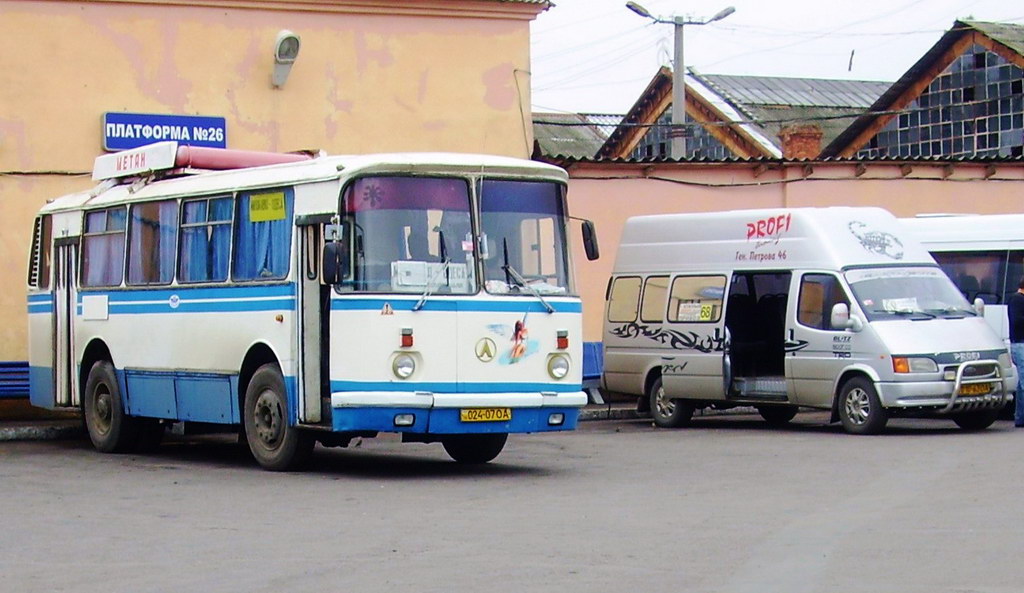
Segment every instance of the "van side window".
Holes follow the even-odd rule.
[[[122,283],[124,267],[126,212],[125,206],[85,212],[85,230],[83,240],[80,281],[84,287],[118,286]]]
[[[726,276],[679,276],[674,279],[669,302],[668,319],[674,322],[717,322],[721,317],[724,292],[726,280]]]
[[[1005,303],[1004,292],[1006,297],[1016,291],[1017,280],[1012,275],[1007,276],[1008,251],[995,251],[949,252],[936,252],[932,254],[943,270],[970,303],[976,298],[980,298],[987,304]],[[1009,284],[1003,287],[1005,277],[1013,280]],[[1021,261],[1018,253],[1017,262]]]
[[[664,319],[665,306],[668,289],[668,276],[654,276],[646,278],[640,312],[641,321],[655,323],[662,323]]]
[[[128,285],[169,284],[174,277],[178,223],[178,200],[166,200],[132,205],[129,224]]]
[[[608,310],[608,322],[632,322],[637,319],[641,282],[641,277],[621,277],[614,280],[610,292]]]
[[[801,325],[822,330],[834,330],[831,326],[831,310],[836,303],[845,303],[849,306],[849,300],[839,281],[835,276],[828,274],[805,274],[801,281],[798,308],[798,320]]]

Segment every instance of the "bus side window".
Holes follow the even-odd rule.
[[[641,277],[621,277],[614,280],[611,288],[608,309],[608,322],[633,322],[637,319],[641,282]]]
[[[178,200],[166,200],[132,205],[129,229],[128,278],[128,285],[169,284],[174,277],[174,267],[176,256],[176,242],[178,226]]]
[[[52,224],[50,215],[36,217],[28,270],[29,274],[28,281],[29,286],[39,289],[45,289],[49,288],[52,240]]]
[[[85,230],[83,240],[80,281],[84,287],[102,287],[119,286],[122,282],[124,271],[126,216],[126,207],[114,207],[116,208],[85,212]]]
[[[228,273],[233,211],[233,199],[229,197],[220,197],[185,200],[182,207],[182,220],[179,247],[178,280],[182,283],[213,282],[227,281]]]
[[[233,261],[233,280],[244,281],[284,279],[288,275],[290,264],[293,199],[292,187],[241,193],[237,203],[235,222],[235,245]]]

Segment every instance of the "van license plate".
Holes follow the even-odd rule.
[[[988,394],[991,389],[991,385],[986,383],[979,383],[977,384],[970,384],[962,385],[959,392],[959,395],[966,396],[981,395]]]
[[[460,421],[465,422],[502,422],[511,420],[511,408],[474,408],[472,409],[460,409]]]

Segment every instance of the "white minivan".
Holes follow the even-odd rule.
[[[921,245],[905,236],[897,219],[881,208],[830,207],[643,216],[627,219],[608,288],[603,337],[605,353],[602,386],[607,392],[640,395],[658,426],[673,427],[688,424],[696,408],[754,406],[769,423],[784,424],[802,407],[830,410],[849,433],[880,433],[890,416],[946,416],[965,429],[980,430],[992,424],[1017,383],[1004,343],[984,321],[982,300],[970,305]]]

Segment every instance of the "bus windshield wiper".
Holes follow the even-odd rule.
[[[450,261],[445,243],[443,231],[438,230],[439,246],[439,253],[442,259],[442,265],[428,278],[425,289],[417,303],[413,306],[412,311],[418,311],[423,307],[427,299],[433,292],[435,288],[434,283],[443,273],[447,277]],[[439,287],[440,283],[436,286]]]
[[[888,309],[874,309],[872,313],[882,313],[903,316],[921,315],[928,319],[934,319],[938,315],[921,310],[905,309],[886,310]]]
[[[544,299],[538,290],[529,284],[517,270],[509,263],[508,258],[507,241],[505,241],[503,250],[504,254],[504,264],[502,268],[505,272],[507,278],[514,279],[517,284],[527,290],[540,301],[548,313],[554,313],[555,309]],[[506,283],[511,285],[511,281]]]

